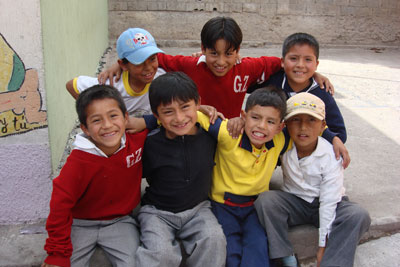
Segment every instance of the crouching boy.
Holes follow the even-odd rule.
[[[271,259],[283,258],[283,266],[297,266],[297,262],[293,254],[293,249],[288,237],[288,227],[303,224],[313,224],[319,227],[319,248],[317,254],[317,260],[318,266],[353,266],[355,251],[360,238],[367,230],[370,224],[369,213],[357,204],[352,202],[344,195],[343,178],[343,168],[340,160],[336,160],[331,144],[319,136],[325,127],[325,104],[320,98],[309,93],[298,93],[290,98],[287,102],[287,112],[285,118],[286,127],[292,140],[287,151],[282,157],[283,185],[280,191],[267,191],[261,194],[255,202],[255,206],[258,216],[268,235],[269,253]]]
[[[139,233],[134,219],[129,215],[140,202],[140,187],[142,176],[142,165],[141,158],[147,131],[136,134],[124,134],[128,116],[125,105],[119,92],[110,86],[102,85],[96,85],[82,92],[77,99],[76,108],[83,132],[78,134],[74,143],[74,147],[58,177],[53,180],[53,190],[50,203],[50,213],[47,220],[46,227],[49,236],[44,247],[48,254],[42,266],[89,266],[89,261],[97,246],[102,247],[113,266],[135,266],[135,253],[139,243]]]

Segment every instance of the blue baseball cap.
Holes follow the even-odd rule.
[[[157,53],[165,53],[158,48],[154,38],[149,32],[143,29],[139,28],[129,28],[120,35],[116,43],[118,56],[121,59],[125,58],[134,65],[138,65],[142,63],[149,57]]]

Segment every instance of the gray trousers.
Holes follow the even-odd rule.
[[[73,252],[71,258],[71,267],[84,267],[89,266],[89,261],[97,246],[101,247],[112,264],[113,266],[124,267],[131,267],[135,266],[135,256],[136,250],[139,244],[139,233],[136,222],[131,216],[125,216],[110,220],[103,221],[99,220],[86,220],[74,219],[71,229],[71,239],[73,247]]]
[[[315,199],[311,204],[292,194],[276,190],[263,192],[254,203],[261,225],[266,229],[269,243],[269,251],[271,259],[280,258],[294,254],[293,248],[288,238],[288,228],[292,226],[307,224],[312,224],[318,227],[319,223],[319,200]],[[330,233],[324,255],[320,266],[353,266],[355,251],[358,244],[363,234],[368,230],[371,220],[367,211],[357,204],[349,201],[347,197],[343,197],[341,202],[338,203],[336,211],[336,217],[332,225],[332,229]]]
[[[181,248],[179,242],[181,242],[185,251],[188,256],[186,259],[186,266],[191,267],[197,266],[218,267],[225,266],[226,256],[226,243],[224,234],[220,225],[211,210],[211,206],[209,201],[204,201],[192,209],[177,213],[159,210],[150,205],[143,206],[139,212],[138,219],[140,223],[141,237],[141,243],[136,254],[137,262],[137,266],[149,267],[158,266],[178,267],[182,260]]]

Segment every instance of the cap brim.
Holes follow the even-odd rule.
[[[143,47],[136,51],[130,55],[125,58],[131,63],[135,65],[138,65],[142,63],[148,58],[153,55],[159,53],[165,53],[162,50],[154,46],[146,46],[148,47]]]
[[[320,120],[324,120],[324,117],[321,116],[316,114],[313,112],[307,109],[298,109],[286,115],[284,119],[285,121],[296,115],[301,114],[306,114],[314,117]]]

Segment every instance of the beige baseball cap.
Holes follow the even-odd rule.
[[[299,93],[291,97],[287,101],[287,108],[286,115],[284,119],[287,120],[293,116],[299,114],[307,114],[312,116],[320,120],[325,120],[325,105],[323,101],[318,97],[314,95],[309,93],[303,92],[304,93]]]

